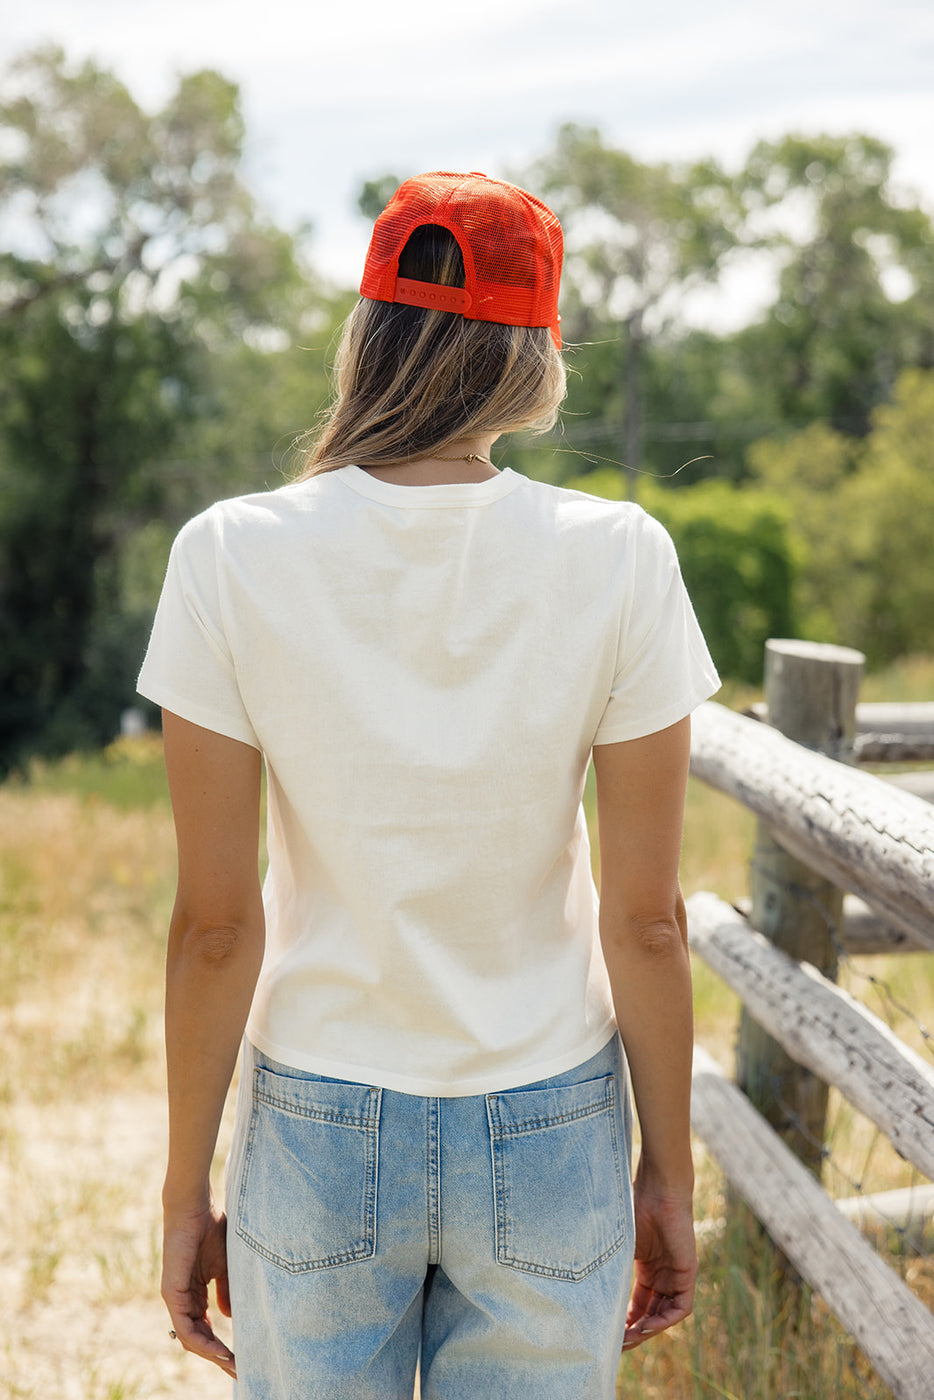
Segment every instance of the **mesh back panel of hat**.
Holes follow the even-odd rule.
[[[382,213],[373,232],[361,293],[379,300],[393,300],[399,255],[412,231],[427,222],[445,227],[456,237],[464,257],[466,286],[472,304],[464,313],[468,318],[516,325],[549,326],[557,321],[557,291],[561,265],[562,239],[559,221],[540,201],[516,188],[483,178],[436,172],[404,185]]]

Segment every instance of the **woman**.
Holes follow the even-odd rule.
[[[176,543],[139,687],[164,708],[165,750],[179,845],[179,886],[169,937],[166,1023],[170,1110],[163,1291],[178,1341],[236,1377],[243,1399],[410,1397],[418,1359],[424,1400],[533,1395],[565,1400],[612,1396],[619,1355],[689,1314],[695,1279],[689,1115],[691,1007],[684,911],[676,878],[692,709],[717,686],[667,535],[639,509],[541,485],[491,464],[491,447],[501,433],[553,423],[564,389],[557,307],[562,248],[558,219],[530,194],[484,176],[432,173],[404,183],[375,225],[358,303],[340,346],[337,399],[296,483],[215,506],[185,527]],[[242,1039],[243,1061],[224,1216],[212,1202],[208,1177],[221,1110]],[[580,800],[591,753],[596,768],[602,885],[599,915]],[[236,1360],[211,1330],[205,1288],[213,1277],[222,1311],[232,1311]],[[257,874],[261,761],[268,775],[268,873],[262,894]],[[632,1198],[627,1073],[627,1055],[643,1138]]]

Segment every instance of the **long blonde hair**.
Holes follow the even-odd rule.
[[[461,440],[523,429],[545,431],[554,424],[565,390],[565,367],[548,328],[520,327],[470,320],[456,313],[361,299],[345,323],[335,362],[336,397],[318,425],[298,440],[299,480],[352,463],[366,466],[393,465],[442,452],[447,445]],[[399,276],[443,285],[464,286],[463,260],[455,238],[440,226],[426,225],[412,234],[400,259]]]

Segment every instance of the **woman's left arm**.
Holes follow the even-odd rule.
[[[207,1285],[215,1278],[220,1309],[229,1315],[226,1261],[226,1220],[213,1204],[209,1176],[219,1125],[263,956],[265,932],[258,866],[261,756],[257,749],[163,712],[165,754],[178,846],[178,890],[170,926],[167,957],[165,1026],[169,1105],[169,1161],[163,1190],[164,1236],[162,1292],[181,1345],[235,1375],[233,1355],[214,1333],[207,1315]]]

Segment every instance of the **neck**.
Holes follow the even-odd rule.
[[[423,485],[479,482],[497,476],[498,470],[489,459],[496,436],[461,440],[447,445],[436,454],[429,455],[386,466],[368,466],[363,464],[363,469],[375,477],[402,485]]]

